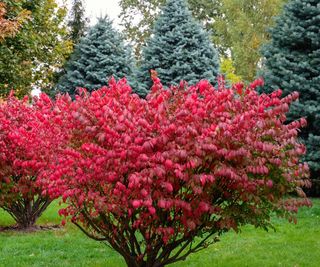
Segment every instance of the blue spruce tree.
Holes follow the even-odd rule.
[[[218,55],[210,40],[209,36],[203,29],[199,23],[194,20],[185,0],[168,0],[155,23],[152,35],[143,50],[138,77],[141,87],[139,92],[142,96],[149,90],[152,85],[152,81],[150,77],[150,70],[155,70],[158,74],[163,84],[166,86],[178,84],[182,80],[187,81],[190,85],[196,83],[202,79],[206,79],[214,83],[218,73],[219,63]]]
[[[67,92],[71,95],[74,95],[78,87],[83,87],[90,91],[100,88],[103,86],[108,84],[108,81],[112,75],[117,79],[120,79],[126,77],[131,85],[134,85],[135,81],[135,67],[134,62],[130,48],[125,47],[122,37],[112,26],[112,22],[106,17],[98,20],[97,24],[90,29],[88,34],[80,39],[80,41],[76,47],[69,61],[66,65],[65,74],[60,78],[57,86],[57,90],[62,93]]]
[[[297,90],[300,94],[300,100],[291,106],[291,110],[287,117],[290,122],[301,117],[306,117],[308,122],[308,127],[299,134],[307,147],[307,152],[306,159],[311,169],[312,179],[320,179],[320,0],[292,0],[287,3],[281,16],[278,17],[276,26],[271,30],[272,41],[263,48],[263,54],[265,58],[264,68],[262,73],[265,80],[265,85],[263,89],[267,93],[274,89],[281,88],[285,95]],[[320,193],[320,182],[317,189],[319,195]]]

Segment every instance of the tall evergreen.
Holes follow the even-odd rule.
[[[306,117],[308,122],[308,127],[301,132],[301,136],[307,147],[307,151],[306,160],[311,168],[313,179],[320,178],[320,0],[291,0],[284,8],[283,14],[276,21],[276,26],[271,30],[272,40],[269,44],[264,47],[263,54],[265,57],[265,64],[263,74],[266,84],[264,88],[266,92],[279,88],[283,90],[285,95],[295,91],[300,92],[300,101],[294,104],[289,115],[288,120],[294,120],[302,117]],[[320,183],[318,192],[320,195]]]
[[[214,83],[218,72],[219,62],[217,52],[213,46],[207,33],[203,29],[198,22],[194,20],[185,0],[168,0],[156,22],[151,37],[142,51],[142,55],[141,64],[138,76],[139,83],[142,83],[139,93],[142,95],[149,90],[152,84],[149,73],[151,69],[156,70],[162,82],[165,86],[172,84],[178,84],[181,80],[185,80],[190,84],[194,84],[202,79],[206,79]]]
[[[61,92],[67,92],[71,95],[73,95],[78,87],[83,87],[91,91],[99,88],[107,84],[110,77],[113,76],[117,79],[126,77],[131,85],[133,84],[134,80],[134,59],[133,61],[131,50],[125,46],[121,36],[112,26],[112,22],[106,17],[99,19],[96,25],[91,28],[86,36],[81,38],[66,66],[65,73],[59,80],[57,87],[57,90]]]
[[[69,32],[70,38],[75,45],[79,42],[80,38],[84,36],[87,29],[87,25],[89,21],[89,20],[85,15],[85,9],[83,5],[83,1],[81,0],[73,0],[72,2],[72,6],[70,12],[68,21],[68,25],[70,29],[70,34]]]

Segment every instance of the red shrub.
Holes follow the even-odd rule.
[[[55,197],[61,195],[69,205],[59,213],[71,217],[73,222],[92,238],[108,243],[125,258],[128,266],[162,266],[182,259],[216,241],[217,236],[232,228],[236,230],[240,225],[249,224],[265,228],[270,226],[270,213],[274,212],[291,217],[299,206],[310,204],[299,187],[309,185],[308,166],[299,162],[299,157],[305,153],[305,147],[297,141],[297,129],[306,124],[304,119],[285,125],[286,115],[290,103],[298,97],[297,92],[280,100],[281,91],[259,96],[255,89],[262,81],[257,81],[246,89],[240,84],[226,90],[222,82],[216,90],[206,81],[201,81],[197,86],[191,87],[181,83],[180,87],[164,90],[159,80],[155,77],[152,93],[144,100],[133,94],[124,80],[117,82],[111,81],[108,88],[103,88],[91,94],[84,93],[73,102],[65,105],[68,123],[72,133],[71,146],[61,154],[57,164],[53,164],[49,193]],[[288,198],[288,193],[296,193],[304,198],[296,199]],[[195,242],[197,235],[201,241]]]
[[[27,97],[23,100],[19,100],[10,95],[6,102],[0,104],[0,207],[9,213],[16,221],[19,227],[24,228],[33,226],[37,219],[51,202],[51,198],[47,195],[41,195],[42,187],[38,182],[38,176],[41,170],[47,168],[49,161],[53,160],[54,155],[60,146],[63,140],[67,140],[56,122],[58,122],[59,118],[52,102],[46,95],[42,95],[40,99],[35,101],[34,105],[29,105]]]

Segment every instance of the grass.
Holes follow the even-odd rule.
[[[190,256],[185,262],[181,262],[171,265],[175,267],[189,266],[194,267],[226,267],[235,266],[240,267],[249,266],[263,266],[318,267],[320,260],[320,200],[313,199],[313,208],[304,208],[298,213],[298,225],[290,224],[284,220],[276,218],[272,219],[277,230],[268,232],[248,226],[244,227],[240,234],[230,232],[221,237],[221,241],[205,250]],[[29,266],[44,267],[54,267],[58,266],[71,267],[97,267],[101,266],[114,267],[125,266],[124,260],[116,253],[103,244],[89,239],[70,223],[63,229],[29,233],[11,232],[0,232],[0,267],[25,267]],[[57,215],[58,206],[54,202],[39,220],[38,224],[59,223],[60,219]],[[0,226],[15,224],[13,220],[0,209]]]

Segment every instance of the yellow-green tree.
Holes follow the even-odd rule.
[[[214,30],[213,41],[223,49],[220,50],[231,53],[231,57],[234,63],[235,73],[247,81],[251,81],[255,78],[257,67],[261,58],[260,50],[261,46],[267,42],[270,38],[268,30],[273,24],[273,20],[274,16],[278,15],[285,0],[221,0],[220,12],[224,16],[218,16],[214,24]]]
[[[220,69],[221,73],[225,76],[226,81],[232,84],[240,82],[243,80],[242,77],[235,74],[235,68],[233,62],[231,58],[223,57],[221,58]]]
[[[36,85],[45,91],[50,91],[54,82],[54,75],[63,64],[65,59],[71,52],[72,46],[72,42],[66,39],[67,33],[66,27],[64,21],[66,14],[66,8],[58,5],[56,0],[39,0],[29,1],[25,0],[19,1],[10,0],[4,2],[9,10],[8,15],[13,17],[19,14],[20,10],[25,10],[30,14],[30,18],[24,22],[14,36],[10,36],[4,39],[0,44],[0,95],[6,95],[12,89],[16,90],[16,95],[21,96],[28,94]]]

